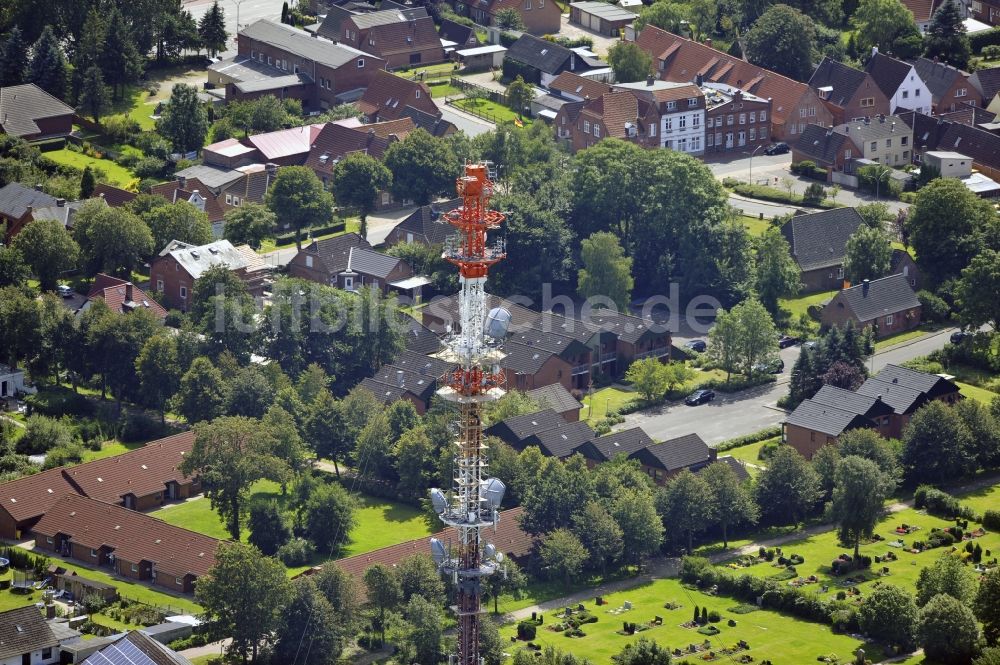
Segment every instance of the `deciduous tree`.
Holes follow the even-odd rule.
[[[797,524],[803,516],[812,510],[820,495],[820,481],[815,471],[803,457],[791,446],[781,445],[769,460],[767,468],[757,476],[755,486],[755,498],[764,518],[771,522],[781,524],[788,523]]]
[[[971,606],[977,595],[977,574],[961,559],[947,553],[940,556],[929,566],[921,569],[916,585],[916,601],[919,607],[926,606],[932,599],[941,594],[949,595],[965,606]]]
[[[266,206],[254,203],[245,203],[240,206],[227,211],[224,217],[224,237],[235,245],[247,244],[255,250],[259,250],[264,239],[274,233],[277,222],[277,216]]]
[[[75,218],[73,229],[73,235],[80,248],[81,258],[89,275],[102,271],[129,279],[136,268],[140,267],[145,259],[154,253],[155,246],[153,236],[147,224],[136,215],[123,208],[109,207],[98,198],[84,203]]]
[[[800,290],[800,271],[791,254],[788,242],[776,227],[770,226],[761,237],[755,241],[755,287],[760,301],[772,316],[778,315],[778,298],[795,296]]]
[[[882,227],[873,228],[862,224],[850,237],[846,244],[844,266],[845,278],[855,284],[861,283],[865,279],[871,280],[878,279],[887,275],[891,268],[892,250],[889,238]]]
[[[305,166],[293,166],[280,169],[268,192],[266,202],[268,207],[277,217],[281,223],[290,225],[295,230],[296,247],[301,251],[301,231],[312,226],[321,226],[330,222],[333,216],[333,198],[313,171]]]
[[[747,484],[741,483],[733,469],[727,463],[713,463],[699,474],[705,481],[712,496],[713,520],[722,530],[724,549],[728,549],[728,533],[731,526],[756,523],[759,517],[759,509]]]
[[[918,614],[917,633],[918,640],[928,658],[941,663],[969,663],[976,652],[980,634],[976,619],[971,610],[965,605],[950,595],[940,594],[931,598]]]
[[[563,527],[550,532],[544,536],[539,552],[542,567],[553,580],[562,580],[567,587],[580,573],[588,557],[588,552],[577,536],[567,528]]]
[[[152,232],[154,250],[158,252],[164,248],[172,239],[198,246],[210,243],[213,239],[212,227],[205,212],[186,201],[180,201],[156,207],[141,216]]]
[[[408,134],[404,140],[393,143],[386,152],[384,160],[386,166],[392,174],[392,191],[399,198],[412,200],[419,205],[428,204],[433,195],[451,189],[458,171],[459,164],[448,142],[432,136],[422,128]]]
[[[180,385],[181,371],[178,364],[177,345],[176,339],[170,335],[155,335],[146,342],[135,361],[135,370],[139,378],[144,399],[158,410],[161,416],[161,423],[165,421],[165,412],[168,401],[177,391]]]
[[[312,577],[301,577],[293,581],[290,602],[282,609],[281,625],[278,629],[271,662],[293,663],[302,659],[322,665],[332,665],[338,661],[349,636],[334,609],[318,588]]]
[[[249,534],[248,542],[261,550],[265,555],[272,556],[276,554],[279,548],[290,540],[292,532],[276,501],[270,500],[261,500],[253,503],[250,507],[248,523]]]
[[[974,449],[967,430],[954,410],[936,399],[916,411],[904,431],[901,461],[907,483],[915,485],[922,482],[943,483],[975,470]]]
[[[55,219],[42,219],[33,221],[24,227],[20,233],[13,240],[12,247],[19,251],[25,262],[39,280],[41,288],[48,291],[55,289],[59,275],[75,266],[80,248],[62,224]]]
[[[832,497],[831,515],[838,524],[840,541],[846,543],[853,543],[855,560],[860,556],[860,545],[862,538],[870,537],[879,518],[883,513],[885,500],[895,488],[895,481],[870,460],[852,455],[841,458],[836,467]]]
[[[381,641],[385,642],[385,630],[387,626],[387,613],[398,605],[401,599],[401,591],[398,580],[391,569],[382,564],[374,564],[365,571],[363,578],[369,607],[374,611],[375,615],[372,622],[373,628],[381,634]]]
[[[578,294],[585,299],[598,297],[607,299],[620,311],[627,311],[631,300],[631,293],[634,282],[631,274],[632,260],[626,256],[618,240],[613,234],[606,232],[596,232],[581,242],[581,261],[583,266],[578,273]],[[601,306],[601,302],[595,302],[595,306]]]
[[[864,53],[870,52],[872,47],[876,46],[885,51],[891,51],[898,57],[905,58],[915,54],[910,53],[914,41],[920,46],[920,32],[915,22],[913,14],[898,0],[860,0],[858,7],[852,18],[854,24],[857,28],[859,50]]]
[[[388,190],[392,182],[392,174],[382,162],[364,153],[357,152],[348,155],[338,162],[334,169],[332,177],[332,187],[335,200],[342,206],[356,208],[359,212],[361,224],[360,234],[363,238],[367,236],[367,217],[374,208],[380,192]]]
[[[685,469],[668,482],[657,497],[657,509],[667,532],[681,536],[686,545],[686,551],[690,554],[693,550],[694,535],[702,532],[710,526],[714,509],[712,492],[704,478]]]
[[[890,584],[882,584],[874,589],[858,609],[858,621],[862,631],[873,638],[885,640],[891,644],[901,647],[905,651],[910,651],[915,647],[918,610],[911,594],[897,586]]]
[[[983,624],[983,634],[988,644],[993,645],[1000,643],[1000,568],[995,568],[985,575],[980,583],[973,607],[977,616]]]
[[[503,30],[524,30],[524,21],[517,9],[511,7],[499,10],[494,17],[496,25]]]
[[[800,81],[807,81],[812,73],[813,53],[816,47],[816,31],[812,20],[798,10],[783,4],[777,4],[770,7],[754,22],[744,39],[745,54],[752,63]]]
[[[171,142],[172,148],[180,153],[199,150],[204,144],[208,129],[208,117],[204,106],[198,98],[198,90],[194,87],[179,83],[173,86],[170,99],[166,105],[157,124],[158,131]],[[277,180],[272,187],[277,185]]]
[[[608,50],[608,61],[615,73],[615,80],[619,83],[627,83],[645,80],[652,73],[652,57],[632,41],[618,41]]]
[[[984,249],[972,258],[970,264],[962,270],[957,286],[957,295],[959,303],[959,317],[963,324],[972,328],[977,328],[989,323],[994,330],[1000,330],[1000,300],[997,296],[1000,291],[1000,252],[992,249]]]

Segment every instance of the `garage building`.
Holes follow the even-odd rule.
[[[620,35],[622,29],[631,24],[635,19],[637,15],[632,12],[615,5],[609,4],[605,2],[585,0],[571,3],[570,21],[592,31],[605,35],[616,37]]]

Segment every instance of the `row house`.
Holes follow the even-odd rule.
[[[755,65],[704,44],[668,32],[654,26],[647,25],[638,34],[634,42],[653,59],[653,67],[657,77],[665,81],[684,82],[721,83],[771,101],[771,108],[769,112],[771,137],[775,140],[794,141],[809,124],[833,125],[833,114],[810,86]]]
[[[341,31],[338,43],[368,53],[384,62],[386,67],[390,70],[445,62],[446,55],[433,21],[424,8],[402,11],[390,10],[355,14],[340,20]]]
[[[715,153],[735,151],[752,153],[761,147],[770,143],[771,132],[771,101],[746,92],[738,88],[718,83],[703,83],[701,87],[705,97],[706,111],[706,132],[704,145],[706,153]]]
[[[812,398],[804,400],[782,423],[782,440],[810,460],[824,445],[835,445],[842,434],[853,429],[866,428],[874,430],[885,438],[898,438],[916,411],[931,401],[937,400],[952,405],[962,399],[958,386],[951,380],[942,376],[918,371],[890,364],[853,392],[832,386],[823,386]]]
[[[907,277],[900,273],[873,280],[865,280],[860,284],[841,290],[822,308],[819,321],[825,326],[846,326],[850,321],[857,329],[872,328],[877,339],[914,329],[920,325],[922,306]]]
[[[520,15],[526,32],[536,35],[555,34],[560,31],[562,10],[554,0],[448,0],[457,15],[469,18],[480,25],[495,26],[497,13],[505,9],[512,9]]]
[[[672,149],[694,155],[701,155],[704,151],[705,129],[705,96],[697,85],[689,83],[674,83],[656,80],[650,77],[644,82],[617,84],[615,89],[629,91],[639,99],[649,104],[658,117],[658,131],[651,133],[650,138],[662,148]],[[650,129],[648,122],[645,128]]]
[[[889,113],[911,110],[929,114],[931,110],[932,98],[931,92],[912,64],[879,52],[877,46],[872,48],[872,56],[866,65],[865,71],[872,79],[889,101]]]
[[[915,60],[913,64],[916,72],[926,85],[930,91],[932,102],[930,112],[934,114],[941,114],[955,111],[960,109],[964,106],[977,106],[980,102],[979,94],[975,87],[969,82],[970,74],[935,59],[920,57]]]
[[[36,551],[48,552],[77,560],[130,580],[145,581],[177,593],[192,594],[198,579],[208,573],[214,564],[220,541],[196,532],[172,525],[142,513],[70,492],[58,498],[34,527]]]
[[[356,100],[369,84],[375,72],[386,68],[386,60],[373,53],[311,35],[302,30],[267,19],[260,19],[242,29],[237,36],[238,55],[210,66],[209,80],[226,86],[228,98],[243,98],[272,94],[280,98],[291,97],[300,99],[305,108],[327,109],[342,103]]]
[[[935,117],[912,112],[898,115],[913,131],[913,147],[912,158],[914,162],[921,163],[925,153],[933,151],[956,152],[972,159],[972,167],[984,176],[995,180],[1000,179],[1000,136],[982,128],[948,120],[940,116]]]
[[[831,112],[834,124],[841,124],[851,120],[857,120],[876,115],[890,113],[890,102],[886,95],[878,86],[871,75],[864,71],[858,70],[825,56],[809,80],[809,87],[813,89]]]

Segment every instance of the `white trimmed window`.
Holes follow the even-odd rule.
[[[593,129],[593,135],[597,138],[601,137],[600,136],[600,125],[596,123],[595,122]]]
[[[162,279],[158,279],[156,283],[156,290],[161,293],[164,289],[164,283]]]
[[[182,299],[186,299],[187,297],[187,288],[184,286],[180,286],[179,290],[180,298]]]
[[[767,118],[767,112],[765,111],[760,111],[759,118],[761,122],[766,122]]]
[[[139,568],[137,564],[132,564],[131,566],[131,570],[133,573],[137,573],[139,570]]]
[[[365,60],[363,58],[359,58],[357,61],[357,68],[364,68],[365,64]]]
[[[586,120],[584,120],[583,125],[583,131],[586,135],[590,133],[590,122]]]

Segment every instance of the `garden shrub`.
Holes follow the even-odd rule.
[[[1000,45],[1000,28],[993,28],[993,29],[981,32],[974,33],[969,35],[969,41],[972,52],[975,53],[982,52],[985,57],[986,54],[985,49],[992,46]]]
[[[982,519],[982,523],[985,528],[996,531],[1000,531],[1000,511],[991,509],[985,511]]]
[[[708,619],[710,623],[718,623],[721,619],[721,614],[717,611],[713,610],[709,612]]]
[[[826,190],[820,183],[810,183],[803,194],[803,202],[812,205],[816,205],[823,201],[826,197]]]
[[[295,538],[279,548],[277,555],[280,560],[287,566],[291,567],[305,565],[309,563],[315,552],[313,545],[308,541],[302,538]]]
[[[767,428],[754,433],[727,440],[719,444],[716,449],[719,451],[724,451],[748,445],[779,436],[781,432],[780,426],[776,426]]]
[[[167,161],[154,157],[146,157],[137,161],[133,169],[134,174],[141,179],[154,178],[158,178],[163,176],[167,165]]]
[[[914,491],[914,508],[924,508],[930,514],[947,518],[958,517],[968,519],[975,519],[975,514],[970,508],[961,504],[956,498],[945,492],[929,485],[921,485]]]
[[[922,306],[923,318],[929,322],[943,322],[948,320],[951,315],[951,308],[945,300],[930,291],[922,290],[916,294]]]
[[[130,142],[132,138],[140,134],[141,128],[138,122],[127,116],[118,114],[103,118],[101,124],[105,134],[114,141],[118,143],[125,143]]]
[[[537,628],[535,624],[527,621],[522,621],[517,626],[517,638],[524,641],[529,641],[535,639]]]

